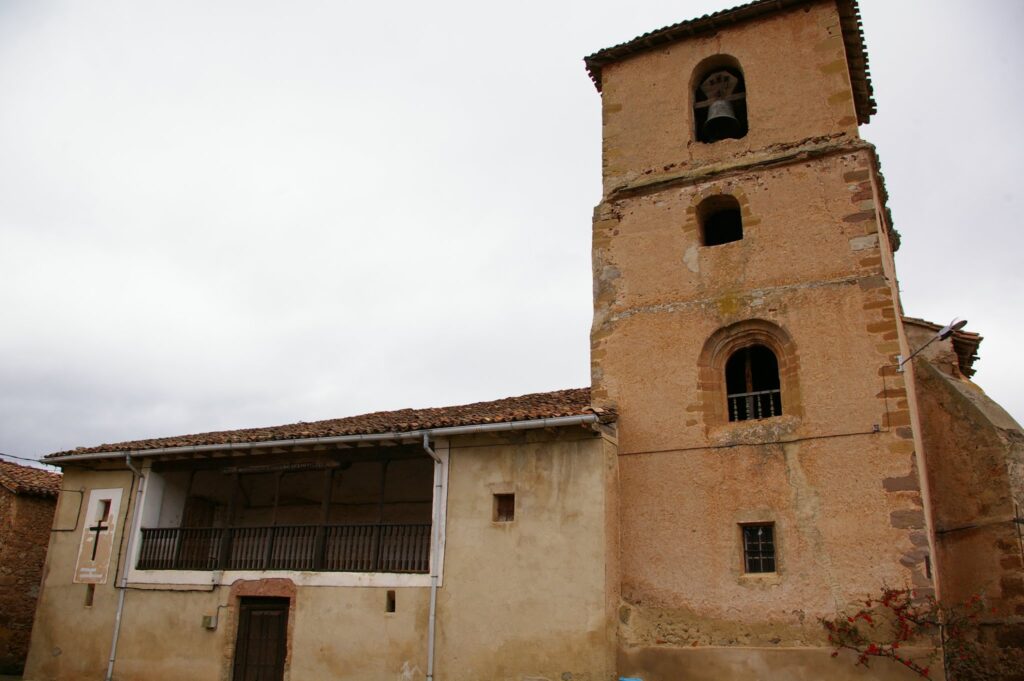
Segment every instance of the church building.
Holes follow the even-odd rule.
[[[903,315],[894,261],[899,244],[875,150],[857,131],[876,111],[856,0],[762,0],[666,27],[585,58],[603,113],[603,197],[594,211],[592,245],[594,290],[590,386],[461,406],[376,413],[318,422],[100,445],[49,455],[65,472],[60,496],[25,679],[77,679],[259,681],[346,679],[365,681],[554,681],[919,678],[911,669],[877,658],[866,671],[848,651],[836,657],[821,619],[846,616],[888,587],[952,603],[981,594],[986,609],[976,633],[998,678],[1024,667],[1024,579],[1020,506],[1024,501],[1024,430],[970,381],[981,337],[957,324],[942,326]],[[942,638],[913,641],[905,655],[942,671]]]

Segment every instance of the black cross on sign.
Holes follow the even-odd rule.
[[[96,533],[94,540],[94,543],[92,551],[92,556],[91,560],[95,561],[98,546],[99,534],[109,528],[109,526],[104,526],[102,517],[94,527],[87,528],[90,531]]]

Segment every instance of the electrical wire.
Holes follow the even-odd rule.
[[[47,463],[40,460],[31,458],[12,455],[0,452],[0,457],[2,457],[20,460],[57,468],[54,464]]]

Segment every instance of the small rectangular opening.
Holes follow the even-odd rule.
[[[741,525],[744,557],[744,572],[749,573],[770,573],[776,571],[776,555],[774,543],[774,523],[760,523]]]
[[[111,507],[111,499],[101,499],[99,509],[99,514],[98,521],[108,521],[110,513]]]
[[[90,607],[93,605],[95,589],[95,584],[86,584],[86,590],[84,604],[86,607]]]
[[[396,612],[396,594],[395,590],[388,590],[386,593],[386,613],[392,613]]]
[[[510,522],[514,520],[515,508],[515,495],[510,492],[505,494],[495,494],[494,499],[493,520],[496,522]]]

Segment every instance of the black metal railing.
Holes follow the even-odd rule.
[[[729,421],[755,420],[782,415],[781,393],[779,389],[752,392],[728,394]]]
[[[318,525],[284,525],[261,527],[212,528],[143,528],[138,570],[277,570],[359,572],[427,573],[429,569],[431,523],[398,524],[377,523],[372,524]]]

